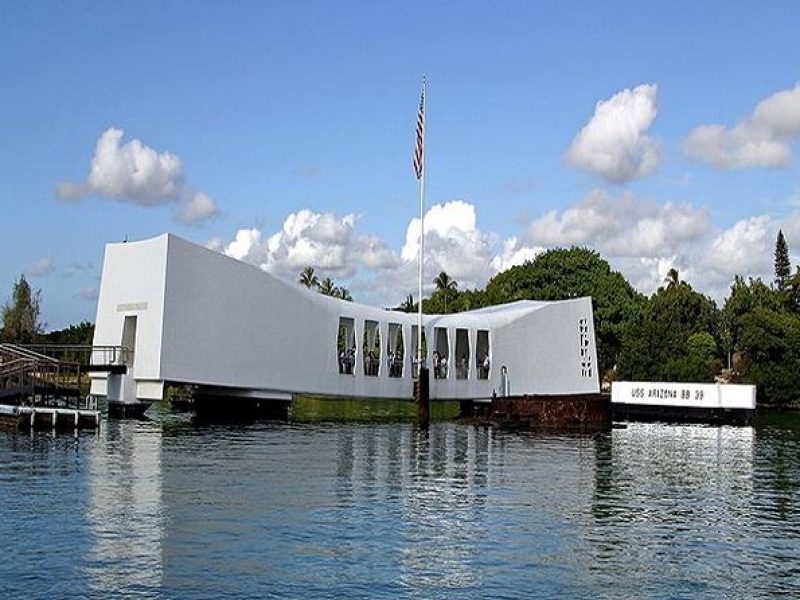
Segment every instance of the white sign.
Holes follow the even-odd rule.
[[[123,303],[117,304],[116,309],[117,312],[124,312],[144,310],[148,310],[148,301],[143,302]]]
[[[623,382],[612,383],[612,404],[626,404],[712,408],[755,409],[756,399],[756,390],[754,385],[723,384],[668,383],[664,382]]]

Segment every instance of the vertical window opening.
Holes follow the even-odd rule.
[[[484,380],[489,378],[490,366],[490,357],[489,334],[488,330],[477,330],[476,349],[476,360],[478,379]]]
[[[337,349],[339,370],[339,374],[354,375],[355,371],[354,367],[355,363],[356,348],[355,327],[355,322],[353,318],[340,317],[337,339]]]
[[[412,328],[412,353],[411,357],[412,365],[412,377],[417,379],[419,370],[418,357],[418,348],[417,343],[418,337],[418,328],[415,324]],[[421,346],[422,354],[422,365],[427,361],[427,347],[425,331],[423,326]]]
[[[363,367],[365,376],[376,377],[379,375],[380,355],[381,350],[380,337],[378,322],[367,320],[364,324],[363,349]]]
[[[434,329],[433,370],[435,379],[447,379],[450,360],[449,344],[447,328],[438,327]]]
[[[463,380],[468,379],[469,369],[469,359],[470,355],[468,329],[456,329],[455,358],[456,362],[456,379]]]
[[[389,323],[387,346],[387,365],[390,378],[401,378],[403,374],[404,342],[403,338],[402,325],[395,323]]]

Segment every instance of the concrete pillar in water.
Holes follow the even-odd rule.
[[[429,381],[429,371],[427,366],[420,366],[419,373],[419,378],[417,384],[417,393],[416,397],[418,416],[418,422],[421,427],[427,428],[430,421]]]

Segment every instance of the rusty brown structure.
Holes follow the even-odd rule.
[[[498,397],[492,399],[488,419],[499,426],[520,429],[536,429],[582,432],[593,432],[611,428],[611,407],[610,396],[602,394],[575,394],[573,395],[529,395]]]

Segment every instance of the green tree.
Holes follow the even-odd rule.
[[[322,294],[328,296],[336,296],[337,292],[337,287],[334,282],[329,276],[319,282],[318,287],[318,291]]]
[[[437,289],[436,293],[440,296],[443,301],[444,309],[442,312],[446,314],[448,313],[448,301],[457,294],[458,283],[448,275],[445,271],[441,271],[433,281]]]
[[[742,316],[741,323],[740,343],[744,355],[742,379],[757,386],[757,397],[760,403],[783,404],[797,402],[798,395],[796,379],[800,366],[800,317],[788,311],[778,311],[758,306],[751,312]]]
[[[456,313],[476,309],[486,306],[486,297],[485,290],[436,290],[429,298],[423,299],[423,312],[427,314],[443,314]]]
[[[315,272],[314,268],[310,266],[307,266],[301,271],[299,279],[299,283],[310,289],[319,287],[319,279]]]
[[[445,272],[441,271],[433,281],[437,288],[437,290],[456,290],[458,287],[458,283],[453,279]]]
[[[781,229],[779,230],[776,241],[774,256],[774,265],[775,287],[780,291],[784,291],[789,281],[791,273],[791,265],[789,255],[788,247]]]
[[[746,282],[742,276],[736,275],[732,284],[730,292],[723,305],[722,312],[722,333],[723,347],[726,352],[738,352],[742,350],[740,341],[742,324],[742,318],[757,308],[763,308],[779,312],[781,308],[781,299],[778,293],[767,285],[759,278],[751,278]]]
[[[669,366],[675,380],[692,382],[712,381],[722,367],[722,362],[719,357],[718,346],[713,336],[705,331],[689,335],[686,344],[686,351],[683,355],[673,360]]]
[[[488,305],[487,295],[485,290],[476,289],[472,290],[465,290],[458,292],[451,308],[452,312],[459,312],[477,309]]]
[[[800,314],[800,266],[797,266],[794,274],[793,274],[788,281],[785,292],[785,305],[787,309],[797,314]]]
[[[62,329],[49,332],[42,336],[42,341],[49,344],[89,345],[93,345],[94,325],[87,321],[83,321],[77,324],[74,324]]]
[[[414,300],[413,295],[409,294],[405,299],[398,307],[394,309],[400,312],[411,313],[418,311],[418,307]]]
[[[353,298],[350,291],[344,286],[338,287],[332,278],[327,277],[322,280],[317,276],[313,267],[307,266],[301,271],[298,282],[310,289],[315,289],[320,293],[324,295],[333,297],[352,302]]]
[[[680,282],[673,285],[660,288],[644,305],[642,309],[626,327],[619,360],[619,376],[625,379],[667,381],[712,381],[715,370],[721,366],[717,352],[720,329],[720,315],[713,301],[692,289],[688,283]],[[708,355],[711,348],[714,353],[713,357]]]
[[[40,319],[40,310],[41,290],[33,291],[23,274],[14,285],[11,300],[5,304],[2,310],[3,327],[0,336],[1,341],[22,344],[28,344],[36,342],[41,334],[44,326]]]
[[[668,270],[664,283],[666,284],[667,288],[673,288],[677,286],[681,283],[678,270],[673,267]]]
[[[540,254],[533,260],[511,268],[493,277],[488,283],[484,294],[476,294],[472,299],[480,306],[494,305],[523,299],[538,300],[558,300],[586,296],[592,296],[598,352],[598,358],[601,376],[611,369],[617,362],[621,347],[623,332],[627,323],[638,313],[645,300],[625,279],[619,272],[612,270],[609,264],[596,252],[582,247],[573,247],[569,249],[552,249]]]
[[[347,288],[343,287],[336,287],[334,291],[333,296],[346,301],[351,301],[353,300],[352,296],[350,292]]]

